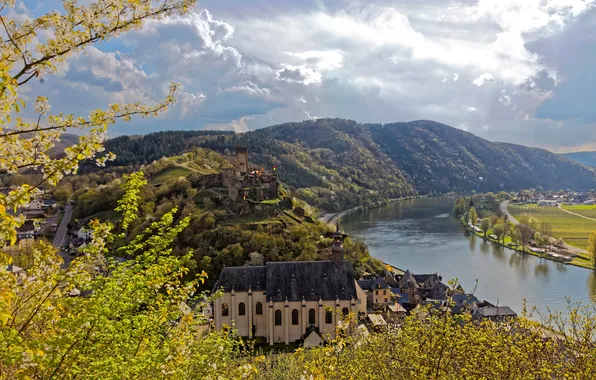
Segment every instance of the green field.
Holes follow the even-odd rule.
[[[596,231],[596,221],[585,219],[578,216],[572,215],[554,207],[540,207],[534,204],[526,205],[509,205],[508,209],[517,219],[521,214],[528,213],[539,221],[544,221],[552,225],[553,233],[554,237],[559,238],[563,238],[567,244],[586,250],[589,235],[592,231]],[[574,212],[581,213],[574,210],[569,210]]]
[[[169,182],[176,180],[180,177],[185,177],[192,173],[190,169],[182,167],[175,167],[167,169],[151,180],[153,184],[161,184]]]
[[[588,217],[596,219],[596,205],[562,205],[563,209]]]

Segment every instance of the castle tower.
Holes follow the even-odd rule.
[[[249,169],[248,162],[248,148],[246,147],[236,146],[236,151],[235,176],[239,177],[243,176],[247,174]]]
[[[336,231],[332,234],[333,239],[332,250],[332,261],[334,261],[336,265],[340,265],[344,259],[344,252],[343,243],[344,235],[341,233],[339,223],[337,223],[336,227]]]

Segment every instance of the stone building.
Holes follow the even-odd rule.
[[[222,290],[223,294],[214,301],[214,317],[216,330],[220,330],[225,325],[234,327],[242,337],[264,337],[269,344],[302,341],[311,345],[322,338],[334,339],[336,330],[343,322],[343,316],[351,315],[354,319],[360,315],[366,315],[366,296],[355,280],[352,263],[343,260],[342,234],[338,230],[334,235],[332,261],[288,262],[271,262],[263,266],[224,268],[212,291]]]

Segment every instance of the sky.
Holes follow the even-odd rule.
[[[545,148],[557,152],[596,150],[596,0],[384,0],[362,1],[334,0],[204,0],[189,14],[146,23],[140,30],[92,47],[68,60],[57,73],[27,85],[25,93],[47,95],[55,112],[71,112],[84,115],[115,102],[155,102],[163,98],[169,82],[179,82],[184,86],[177,105],[159,118],[120,123],[111,128],[110,135],[149,133],[162,130],[193,130],[210,129],[246,131],[282,123],[322,117],[339,117],[366,123],[384,123],[425,119],[444,123],[488,139]],[[58,1],[19,0],[15,11],[19,17],[30,17],[61,6]]]

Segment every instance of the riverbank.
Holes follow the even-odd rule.
[[[506,244],[511,242],[510,238],[506,238],[506,243],[504,244],[500,241],[495,240],[490,238],[488,232],[486,238],[484,237],[483,233],[474,230],[470,227],[466,226],[464,222],[460,224],[469,232],[493,244],[524,254],[529,254],[536,257],[557,262],[563,264],[570,265],[586,269],[593,269],[589,261],[582,260],[578,260],[575,258],[570,262],[558,260],[546,254],[530,251],[532,250],[525,250],[518,244],[510,245]]]
[[[318,220],[323,223],[333,226],[338,222],[344,217],[352,214],[356,212],[363,211],[380,208],[392,203],[404,200],[408,200],[424,198],[429,197],[428,195],[423,195],[419,196],[412,196],[397,198],[390,199],[386,202],[380,202],[371,207],[358,206],[335,213],[326,213],[318,217]]]

